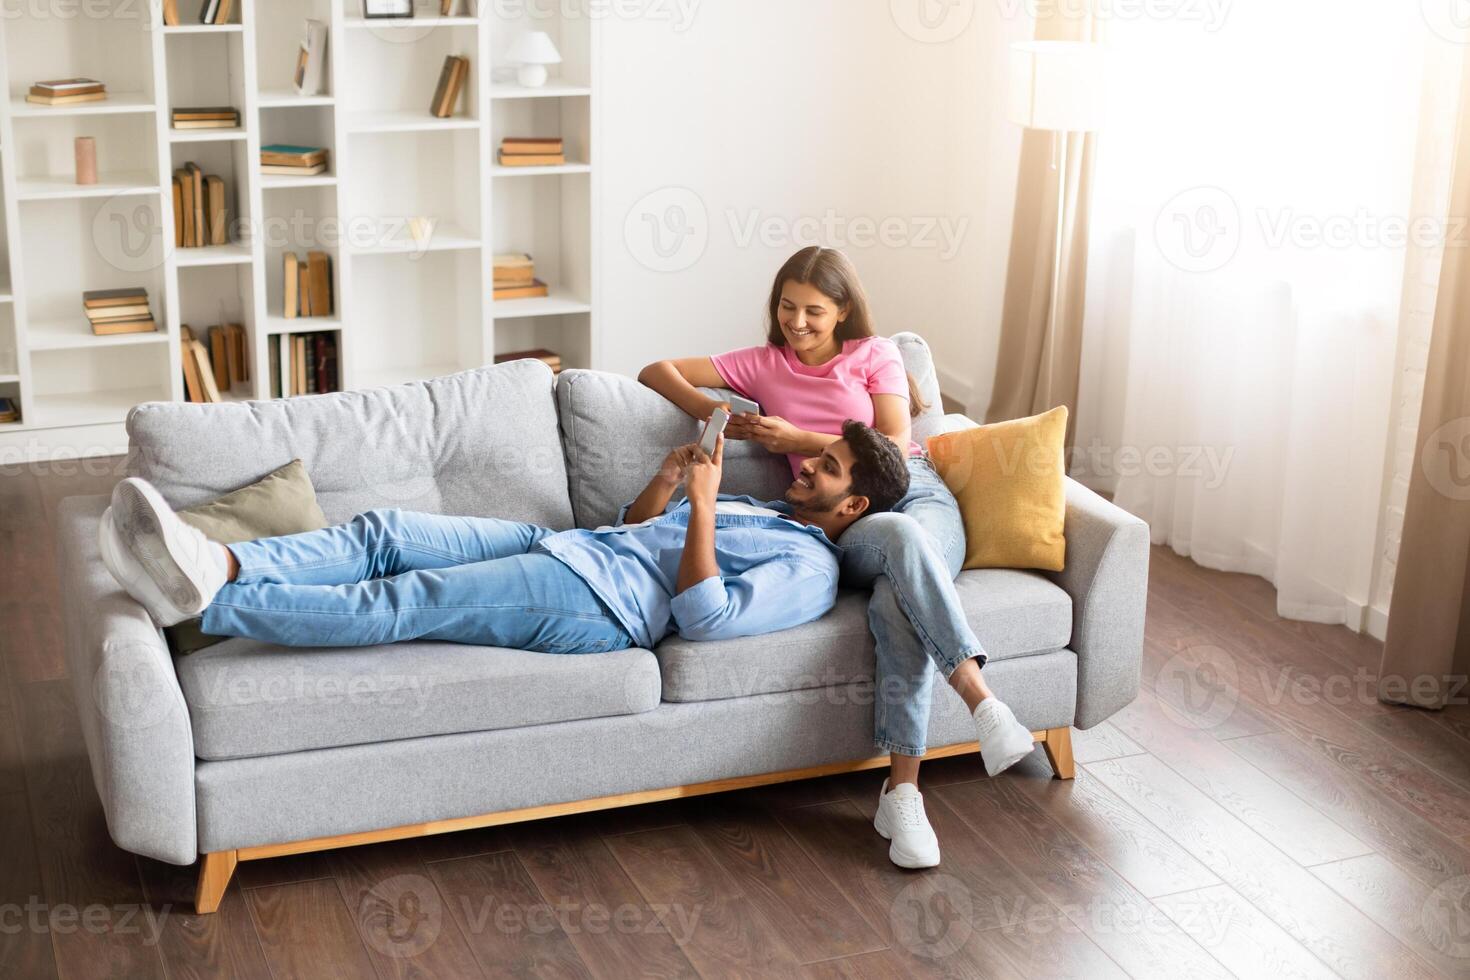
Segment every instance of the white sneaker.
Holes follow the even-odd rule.
[[[874,820],[874,827],[883,838],[891,840],[889,855],[892,862],[901,867],[915,869],[934,867],[940,863],[940,851],[936,836],[925,814],[921,794],[913,783],[902,783],[889,792],[886,779],[880,791],[879,805]]]
[[[1029,729],[1019,723],[1008,706],[992,696],[982,700],[973,713],[983,761],[988,775],[995,776],[1027,756],[1034,748],[1034,741]]]
[[[105,565],[126,591],[146,607],[159,626],[169,626],[201,614],[228,579],[228,566],[225,549],[207,538],[202,532],[179,519],[155,488],[143,480],[128,477],[114,488],[111,506],[105,514],[98,537]]]

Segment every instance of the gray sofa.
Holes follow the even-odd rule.
[[[371,649],[289,650],[237,638],[175,660],[145,611],[116,586],[98,559],[96,541],[103,496],[64,500],[60,522],[66,653],[96,784],[114,841],[126,850],[176,864],[201,863],[198,910],[214,910],[237,861],[519,820],[881,765],[872,741],[873,643],[866,624],[867,593],[844,592],[828,615],[794,630],[749,640],[695,643],[671,636],[656,649],[573,657],[420,642]],[[146,404],[129,414],[130,472],[153,481],[175,506],[191,506],[251,482],[294,457],[305,461],[329,521],[379,507],[513,518],[561,528],[606,524],[638,492],[668,448],[695,437],[696,424],[631,378],[571,369],[555,377],[538,361],[518,361],[423,383],[271,402],[208,405]],[[1070,726],[1089,729],[1128,703],[1138,691],[1149,543],[1146,525],[1084,488],[1068,483],[1066,570],[1056,575],[1014,570],[965,571],[956,585],[990,659],[986,678],[1043,743],[1059,776],[1071,776]],[[773,499],[790,481],[784,462],[751,444],[731,443],[726,452],[725,489]],[[948,685],[936,684],[929,742],[932,756],[975,750],[972,721]],[[918,439],[973,422],[942,414],[928,347],[914,334],[895,337],[931,406],[915,425]]]

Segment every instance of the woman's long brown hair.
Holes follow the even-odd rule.
[[[790,281],[810,285],[815,288],[840,308],[846,307],[849,315],[836,327],[835,336],[839,342],[875,336],[869,304],[856,270],[848,258],[838,250],[816,246],[809,246],[792,255],[777,272],[768,303],[768,341],[777,347],[785,346],[786,341],[779,322],[779,309],[784,285]],[[916,381],[910,373],[908,379],[911,416],[917,416],[928,407],[921,395]]]

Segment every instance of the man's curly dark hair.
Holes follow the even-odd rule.
[[[895,442],[877,430],[860,422],[849,419],[842,424],[842,437],[854,454],[855,460],[851,470],[851,494],[869,498],[868,514],[888,512],[907,494],[909,487],[909,475],[905,455]]]

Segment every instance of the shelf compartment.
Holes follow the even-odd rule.
[[[513,83],[496,83],[491,85],[490,98],[494,100],[578,97],[584,97],[592,95],[590,86],[549,81],[546,85],[538,87],[528,87]]]
[[[541,348],[552,350],[561,355],[563,368],[585,368],[591,365],[591,318],[589,313],[567,311],[556,316],[520,317],[509,319],[497,318],[494,328],[494,350],[496,355]]]
[[[480,119],[464,116],[455,116],[444,118],[433,117],[427,109],[421,110],[360,111],[349,114],[347,121],[348,130],[355,133],[379,133],[458,130],[479,128]]]
[[[390,254],[399,253],[412,254],[428,252],[476,249],[481,247],[481,241],[456,224],[445,222],[435,226],[427,241],[416,241],[408,237],[408,231],[405,226],[396,230],[385,228],[384,232],[392,237],[361,246],[349,244],[351,253],[358,255]]]
[[[328,316],[315,316],[288,318],[275,313],[262,320],[263,334],[268,335],[295,333],[306,333],[326,331],[339,331],[343,329],[343,323],[339,313]]]
[[[159,193],[156,175],[141,171],[100,173],[98,183],[89,185],[77,185],[74,178],[58,175],[36,178],[21,178],[17,180],[17,196],[19,200],[52,200],[130,195],[155,194]]]
[[[263,109],[326,106],[335,105],[335,97],[329,94],[303,96],[290,89],[272,89],[259,92],[258,105]]]
[[[139,92],[110,93],[105,100],[58,106],[49,106],[26,102],[24,96],[12,99],[11,112],[13,118],[56,118],[154,112],[156,107],[152,98],[145,93]]]
[[[355,319],[350,334],[352,370],[347,380],[354,388],[370,384],[389,384],[449,374],[486,363],[482,287],[490,287],[483,279],[479,251],[438,251],[411,258],[402,254],[382,254],[354,257],[352,267],[354,309],[371,312]]]
[[[144,386],[133,388],[37,395],[33,398],[34,418],[22,419],[28,428],[54,428],[124,422],[130,409],[144,402],[169,400],[170,394],[160,386]]]
[[[181,130],[170,127],[169,131],[169,140],[174,143],[191,142],[209,142],[243,140],[247,138],[247,131],[239,127],[211,129],[189,129]]]
[[[579,299],[566,290],[551,289],[549,296],[494,301],[492,305],[493,317],[497,320],[515,318],[530,318],[589,313],[592,305]]]
[[[249,245],[234,243],[224,245],[183,248],[174,248],[175,265],[181,267],[197,267],[246,264],[252,262],[252,253]]]
[[[403,18],[374,18],[370,19],[351,15],[344,17],[344,24],[349,29],[366,29],[376,31],[400,32],[415,29],[431,29],[439,27],[476,27],[479,23],[479,18],[472,16],[442,16],[436,13],[426,15]]]
[[[159,323],[159,328],[153,332],[98,336],[93,334],[83,315],[75,320],[31,322],[27,328],[28,345],[32,351],[44,351],[125,346],[144,344],[166,343],[168,339],[167,331]],[[159,310],[153,310],[156,324],[159,318]]]

